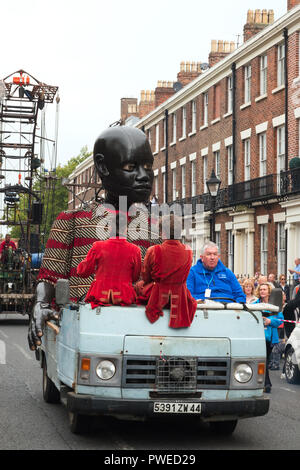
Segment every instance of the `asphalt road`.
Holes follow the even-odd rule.
[[[197,450],[298,450],[300,446],[300,385],[290,385],[280,378],[281,371],[271,371],[271,378],[273,386],[269,413],[263,417],[241,420],[232,436],[226,437],[218,437],[210,431],[207,425],[192,425],[185,423],[149,423],[120,421],[108,418],[95,422],[87,435],[75,435],[69,430],[68,415],[63,405],[51,405],[44,402],[42,395],[42,370],[35,358],[34,353],[29,350],[27,344],[27,318],[18,316],[0,316],[0,450],[87,450],[122,451],[146,450],[171,451],[182,450],[186,451]]]

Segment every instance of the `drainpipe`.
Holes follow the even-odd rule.
[[[288,29],[284,27],[283,33],[285,45],[285,98],[285,169],[287,172],[288,168]]]
[[[236,63],[233,63],[231,68],[232,70],[232,149],[233,161],[232,184],[234,184],[236,179],[235,177],[236,173]],[[235,256],[234,252],[235,240],[235,236],[234,234],[232,238],[233,264],[233,268],[234,266],[234,260]]]
[[[233,63],[231,68],[232,70],[232,145],[233,161],[232,184],[234,184],[236,179],[236,63]]]
[[[283,32],[285,47],[285,102],[285,171],[288,171],[288,29],[284,28]],[[286,229],[285,232],[285,242],[286,248],[287,248],[288,238],[288,234]],[[287,273],[287,249],[285,251],[285,269]]]
[[[165,184],[166,200],[166,204],[168,201],[168,115],[169,117],[167,108],[165,111]]]

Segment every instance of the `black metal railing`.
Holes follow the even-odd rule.
[[[252,202],[265,201],[279,197],[286,197],[292,194],[300,193],[300,168],[286,171],[281,171],[280,174],[272,174],[246,181],[240,182],[234,184],[220,189],[216,201],[215,207],[216,209],[245,204],[251,204]],[[169,205],[176,203],[183,207],[186,204],[192,204],[192,214],[195,214],[197,205],[203,204],[205,212],[211,210],[211,201],[209,193],[205,193],[192,197],[188,197],[170,202]]]
[[[280,186],[280,193],[282,196],[286,196],[290,194],[300,193],[300,168],[295,168],[287,171],[281,171],[279,176]]]

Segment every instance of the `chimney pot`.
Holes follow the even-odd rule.
[[[217,40],[211,40],[211,52],[217,52]]]
[[[263,9],[262,12],[262,23],[264,24],[268,24],[268,13],[266,9]]]
[[[230,51],[230,45],[229,41],[225,41],[224,44],[224,52],[229,53]]]
[[[256,24],[260,24],[261,22],[261,11],[260,9],[256,9],[255,12],[255,17],[254,21]]]
[[[247,24],[254,23],[254,14],[253,10],[251,10],[249,9],[247,13],[247,23],[249,23]]]

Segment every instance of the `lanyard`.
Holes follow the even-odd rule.
[[[205,278],[205,280],[207,284],[207,288],[209,288],[212,281],[214,277],[214,272],[212,273],[211,278],[209,282],[208,283],[206,277],[206,273],[207,272],[203,271]]]

